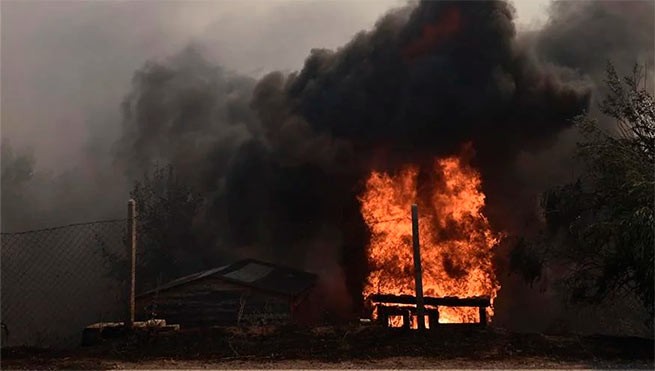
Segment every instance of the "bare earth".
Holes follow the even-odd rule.
[[[613,369],[652,369],[654,364],[646,362],[586,362],[554,361],[549,359],[516,357],[501,361],[479,361],[462,359],[444,360],[437,360],[426,357],[392,357],[373,360],[359,360],[332,362],[313,360],[288,360],[274,361],[256,360],[210,361],[190,360],[152,360],[136,362],[116,361],[107,361],[99,359],[62,359],[40,364],[21,364],[10,363],[5,366],[9,369],[18,368],[34,369],[117,369],[121,370],[140,369],[283,369],[477,369],[481,368],[488,369]]]
[[[188,330],[170,335],[139,334],[103,342],[94,346],[65,351],[26,349],[3,349],[2,369],[326,369],[426,369],[496,368],[503,369],[532,368],[587,369],[591,368],[644,369],[655,369],[653,339],[594,336],[590,337],[508,333],[497,329],[463,328],[442,328],[424,333],[387,328],[350,326],[309,329],[296,328],[222,329]]]

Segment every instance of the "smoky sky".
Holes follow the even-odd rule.
[[[2,1],[2,122],[3,136],[9,137],[16,148],[31,147],[35,154],[38,168],[60,171],[75,165],[85,153],[87,146],[107,148],[120,134],[120,102],[130,88],[131,75],[147,60],[160,60],[177,53],[191,43],[202,46],[207,56],[227,69],[256,77],[273,70],[294,70],[300,68],[308,50],[316,45],[335,47],[346,41],[357,31],[371,27],[376,18],[387,9],[402,2],[395,0],[355,2],[287,1],[253,1],[246,3],[235,1],[154,2],[122,1]]]
[[[370,28],[379,14],[400,2],[396,0],[357,3],[331,2],[255,1],[246,4],[238,1],[155,2],[3,1],[1,5],[2,105],[1,123],[3,143],[9,143],[15,153],[32,155],[34,175],[30,181],[19,185],[22,201],[11,202],[15,197],[4,197],[2,214],[3,231],[23,230],[96,219],[121,217],[131,180],[124,175],[129,172],[115,163],[114,144],[123,134],[123,111],[121,105],[131,88],[133,74],[147,61],[163,63],[189,46],[201,49],[206,58],[225,70],[256,78],[274,69],[293,70],[301,67],[307,50],[315,45],[338,46],[361,29]]]
[[[606,70],[603,60],[610,61],[621,68],[625,68],[637,63],[653,68],[653,45],[655,44],[654,13],[653,1],[627,1],[623,2],[613,1],[571,1],[569,2],[556,2],[551,5],[550,18],[543,30],[536,35],[536,49],[540,55],[556,63],[595,77],[602,77]]]

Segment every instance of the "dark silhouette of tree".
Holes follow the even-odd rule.
[[[608,64],[606,81],[609,92],[600,105],[601,111],[615,121],[615,126],[605,130],[595,120],[580,116],[577,121],[585,140],[580,144],[578,153],[585,166],[585,174],[572,183],[545,192],[542,202],[546,220],[547,250],[540,251],[546,262],[562,262],[571,269],[563,281],[573,301],[599,303],[610,295],[636,294],[652,316],[654,299],[655,198],[655,106],[653,97],[644,87],[645,80],[641,68],[635,66],[632,75],[620,79],[612,65]]]
[[[198,253],[199,246],[194,234],[194,224],[204,199],[192,190],[175,172],[171,165],[161,167],[156,165],[151,174],[146,174],[142,181],[137,181],[130,195],[137,203],[137,225],[138,251],[137,264],[138,284],[141,289],[152,287],[159,281],[164,282],[195,271],[205,268],[202,259],[202,255]]]

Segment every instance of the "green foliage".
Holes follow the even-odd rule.
[[[546,192],[542,202],[549,234],[553,245],[558,246],[549,251],[549,259],[566,263],[572,268],[565,280],[573,300],[593,302],[599,302],[609,295],[631,292],[637,295],[648,310],[653,313],[654,292],[655,202],[654,196],[655,188],[655,106],[652,95],[641,87],[642,76],[639,68],[635,67],[632,75],[621,80],[610,63],[607,72],[608,95],[601,104],[602,112],[615,120],[616,125],[611,132],[604,131],[596,121],[581,116],[576,120],[585,138],[579,145],[579,155],[586,165],[585,175],[572,184],[568,184]]]

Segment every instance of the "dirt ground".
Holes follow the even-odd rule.
[[[372,360],[358,360],[333,362],[314,360],[231,360],[222,361],[210,360],[205,361],[197,360],[176,360],[170,359],[148,360],[135,362],[121,361],[111,361],[100,359],[55,359],[40,363],[10,363],[3,365],[3,369],[49,369],[78,369],[131,370],[135,369],[156,370],[179,369],[205,369],[210,370],[233,369],[649,369],[653,369],[653,362],[589,362],[557,361],[545,358],[533,357],[511,357],[505,360],[491,360],[487,361],[460,359],[441,360],[425,357],[392,357]]]
[[[308,329],[288,327],[280,328],[188,330],[170,335],[141,334],[104,342],[98,345],[63,351],[18,348],[2,350],[2,369],[326,369],[426,369],[496,368],[503,369],[532,368],[587,369],[591,368],[654,369],[654,343],[652,339],[593,336],[560,336],[537,334],[517,334],[494,329],[444,327],[423,333],[372,326],[367,327],[352,326]]]
[[[493,360],[487,361],[460,359],[441,360],[425,357],[391,357],[372,360],[358,360],[333,362],[314,360],[230,360],[223,361],[209,360],[178,360],[168,359],[148,360],[135,362],[85,358],[75,359],[68,358],[54,359],[42,362],[29,362],[23,363],[9,362],[3,365],[3,369],[85,369],[124,370],[143,369],[148,370],[187,369],[206,369],[210,370],[229,369],[481,369],[632,369],[653,369],[653,364],[646,362],[590,362],[556,361],[550,359],[535,357],[515,357],[504,360]]]

